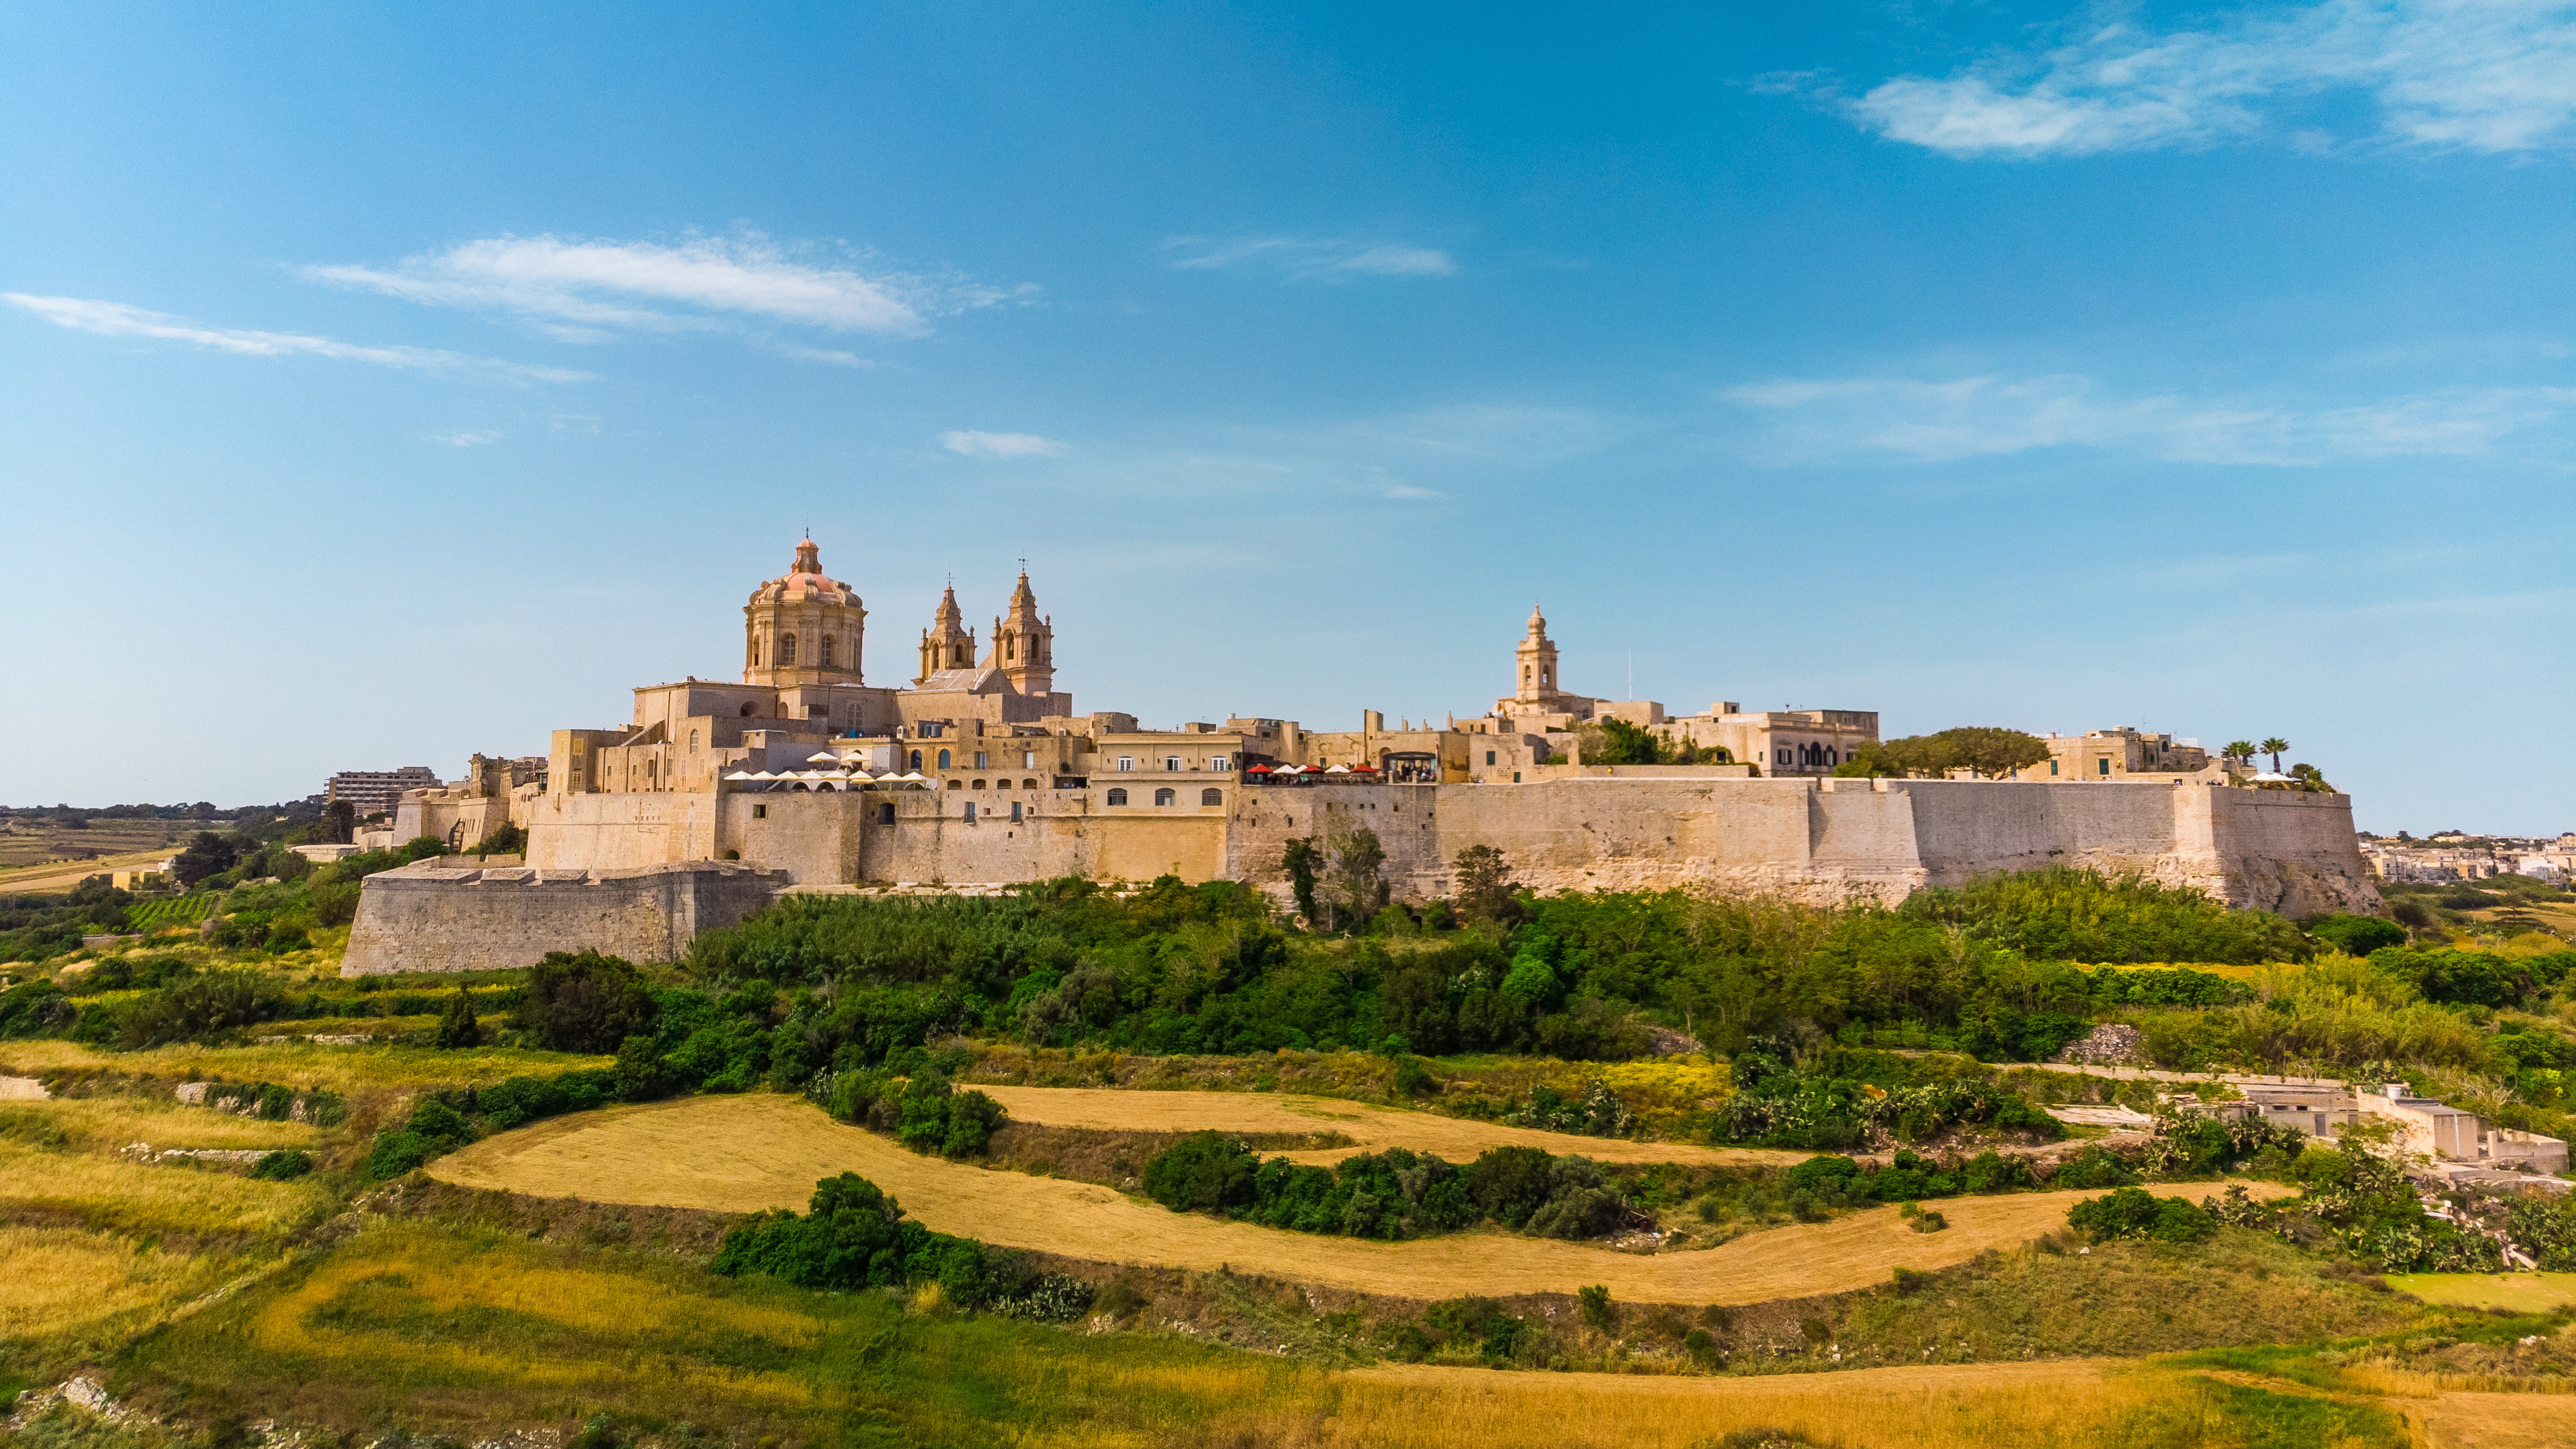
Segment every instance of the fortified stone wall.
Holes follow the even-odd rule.
[[[621,870],[663,863],[717,859],[721,853],[715,827],[718,796],[704,792],[633,792],[541,796],[532,801],[528,864],[543,870]]]
[[[671,864],[598,872],[514,868],[457,870],[433,859],[366,877],[341,975],[518,968],[533,964],[549,951],[595,950],[641,962],[676,962],[699,931],[736,923],[748,912],[770,902],[784,878],[741,866],[709,863]]]

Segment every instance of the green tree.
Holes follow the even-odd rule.
[[[458,1049],[480,1047],[485,1039],[476,1016],[470,994],[460,986],[455,995],[444,1010],[435,1033],[434,1046],[440,1049]]]
[[[239,857],[239,850],[231,839],[210,831],[200,831],[174,858],[173,873],[184,887],[190,887],[231,867]]]
[[[1283,852],[1282,869],[1291,882],[1293,896],[1300,912],[1312,927],[1322,929],[1324,924],[1318,906],[1316,891],[1318,877],[1323,863],[1322,853],[1311,838],[1296,838],[1288,841]]]
[[[1385,903],[1389,892],[1380,872],[1387,856],[1376,832],[1366,827],[1337,827],[1327,837],[1331,858],[1331,879],[1335,889],[1332,905],[1337,927],[1342,919],[1354,924],[1364,921]]]
[[[552,1050],[604,1054],[616,1052],[628,1036],[650,1034],[657,1015],[656,1003],[635,965],[622,959],[589,951],[578,953],[549,952],[533,967],[513,1024],[531,1033],[539,1046]]]
[[[2257,752],[2257,748],[2252,741],[2238,740],[2228,744],[2222,751],[2222,758],[2242,762],[2250,762]]]
[[[352,842],[355,826],[355,808],[352,802],[345,800],[334,800],[326,808],[323,823],[326,843],[346,844]]]
[[[1510,881],[1511,870],[1505,855],[1498,847],[1480,844],[1462,849],[1455,858],[1457,903],[1461,912],[1469,918],[1507,923],[1516,903]]]
[[[506,821],[486,834],[474,848],[477,855],[516,854],[523,852],[527,842],[526,832],[515,823]]]
[[[1952,770],[1966,769],[1983,778],[2003,778],[2049,758],[2047,742],[2021,731],[1997,727],[1955,727],[1938,733],[1862,744],[1833,773],[1848,778],[1891,776],[1943,777]]]
[[[2271,755],[2273,773],[2281,773],[2281,754],[2291,748],[2289,741],[2278,736],[2267,737],[2258,747],[2260,751]]]

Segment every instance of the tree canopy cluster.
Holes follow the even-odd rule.
[[[1966,726],[1930,734],[1862,744],[1833,773],[1839,777],[1915,776],[1944,779],[1952,770],[1971,770],[1978,778],[1999,779],[2049,759],[2050,749],[2040,737],[2008,728]]]

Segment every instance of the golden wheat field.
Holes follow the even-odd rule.
[[[210,1274],[219,1268],[212,1260],[193,1254],[140,1251],[132,1240],[70,1228],[0,1227],[0,1340],[23,1341],[43,1335],[76,1335],[124,1319],[129,1330],[162,1310],[178,1295],[211,1287]]]
[[[1886,1282],[1894,1267],[1930,1270],[1966,1261],[1983,1249],[2023,1243],[2063,1224],[2064,1211],[2084,1193],[2036,1193],[1943,1201],[1948,1231],[1917,1235],[1892,1207],[1762,1232],[1707,1251],[1644,1256],[1492,1231],[1395,1244],[1294,1233],[1168,1210],[1096,1185],[983,1169],[915,1154],[890,1141],[834,1121],[807,1103],[782,1096],[750,1093],[569,1116],[491,1138],[432,1164],[431,1175],[460,1185],[534,1195],[734,1211],[804,1206],[818,1177],[855,1171],[895,1194],[908,1212],[933,1230],[1097,1261],[1208,1270],[1219,1267],[1367,1292],[1427,1298],[1571,1291],[1595,1282],[1630,1302],[1749,1303],[1846,1291]]]
[[[1506,1373],[1426,1366],[1385,1366],[1336,1374],[1341,1390],[1332,1443],[1397,1449],[1513,1449],[1584,1445],[1685,1449],[1739,1430],[1777,1428],[1803,1432],[1822,1442],[1932,1449],[2043,1449],[2094,1442],[2108,1428],[2196,1390],[2191,1381],[2104,1360],[2059,1360],[2028,1364],[1890,1368],[1748,1379]]]
[[[444,1052],[430,1047],[324,1045],[301,1041],[234,1047],[213,1047],[185,1044],[128,1052],[97,1051],[67,1041],[35,1040],[0,1044],[0,1072],[39,1077],[56,1071],[98,1068],[175,1080],[214,1079],[232,1082],[266,1081],[304,1089],[325,1089],[353,1097],[418,1087],[490,1086],[511,1077],[608,1067],[614,1058],[496,1048]]]
[[[1297,1162],[1331,1164],[1357,1152],[1401,1147],[1464,1162],[1495,1146],[1525,1146],[1604,1161],[1728,1165],[1797,1163],[1813,1154],[1755,1149],[1730,1149],[1588,1137],[1389,1108],[1331,1098],[1279,1094],[979,1085],[1017,1120],[1051,1126],[1123,1131],[1187,1132],[1206,1129],[1266,1133],[1337,1131],[1352,1139],[1353,1146],[1280,1153]]]
[[[271,1149],[313,1146],[320,1130],[310,1124],[260,1119],[184,1106],[175,1100],[120,1096],[82,1099],[23,1100],[0,1104],[0,1123],[59,1134],[71,1144],[93,1152],[111,1152],[137,1142],[156,1148]]]

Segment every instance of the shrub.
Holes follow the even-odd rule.
[[[2073,1206],[2068,1213],[2068,1226],[2098,1242],[2119,1239],[2146,1240],[2178,1244],[2196,1243],[2209,1237],[2218,1226],[2215,1217],[2180,1197],[2156,1198],[2141,1187],[2122,1187],[2101,1198],[2088,1199]]]
[[[269,1020],[283,1010],[283,1000],[271,984],[249,972],[235,971],[212,974],[147,994],[116,1013],[116,1043],[121,1049],[138,1050],[181,1041],[195,1041]]]
[[[478,1047],[484,1044],[484,1036],[476,1016],[471,995],[461,986],[442,1013],[434,1038],[434,1046],[440,1049],[461,1049]]]
[[[987,1094],[973,1090],[958,1092],[939,1071],[926,1067],[912,1076],[901,1094],[897,1138],[918,1152],[937,1152],[952,1159],[980,1152],[1005,1114],[1002,1106]]]
[[[1614,1313],[1610,1293],[1605,1285],[1589,1285],[1578,1289],[1578,1306],[1585,1322],[1595,1328],[1606,1331],[1614,1325]]]
[[[293,1179],[310,1173],[315,1165],[309,1154],[299,1149],[284,1149],[267,1153],[255,1163],[249,1175],[255,1179],[280,1181]]]
[[[598,1054],[614,1053],[629,1036],[652,1033],[658,1007],[635,965],[622,959],[588,951],[578,953],[548,952],[532,969],[513,1024],[533,1035],[538,1045],[553,1050]]]
[[[1259,1165],[1253,1153],[1238,1140],[1212,1130],[1195,1132],[1149,1159],[1142,1174],[1142,1186],[1147,1196],[1173,1210],[1219,1212],[1254,1201],[1254,1177]]]
[[[2307,933],[2330,944],[2348,956],[2365,957],[2384,947],[2404,945],[2409,937],[2405,928],[2392,921],[2369,916],[2336,913],[2312,917],[2300,924]]]

